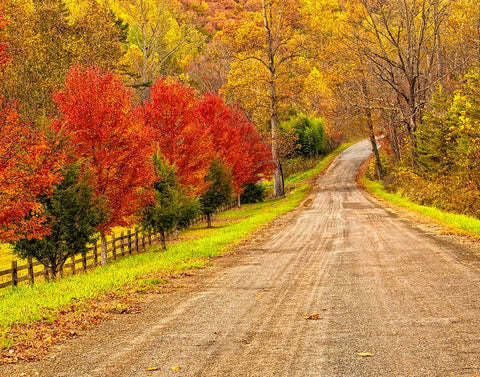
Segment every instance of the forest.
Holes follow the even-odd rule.
[[[81,253],[97,234],[104,236],[114,227],[138,223],[162,233],[188,226],[199,213],[212,214],[221,204],[255,187],[259,181],[273,178],[272,197],[284,197],[284,168],[293,157],[317,157],[344,141],[368,136],[375,154],[368,175],[384,182],[388,189],[402,193],[413,201],[479,217],[480,211],[480,6],[476,0],[218,0],[1,0],[0,11],[0,241],[12,243],[18,256],[36,255],[54,270],[72,253]],[[55,259],[40,255],[38,250],[48,251]]]

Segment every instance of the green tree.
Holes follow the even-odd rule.
[[[320,118],[308,117],[302,114],[294,117],[283,125],[284,128],[292,129],[298,138],[298,142],[300,145],[299,152],[306,157],[317,157],[324,151],[325,145],[325,139],[324,120]]]
[[[156,170],[156,180],[154,184],[155,199],[155,203],[144,208],[141,224],[147,229],[160,233],[162,248],[166,250],[166,235],[174,229],[182,229],[188,227],[197,216],[199,209],[198,201],[187,196],[179,183],[175,173],[175,168],[171,165],[160,154],[154,155],[154,162]]]
[[[213,161],[206,179],[210,184],[208,190],[200,196],[201,211],[207,216],[207,226],[212,227],[212,215],[218,208],[232,199],[231,175],[223,163],[217,159],[213,160]]]
[[[79,164],[74,164],[65,168],[63,181],[56,187],[51,195],[44,195],[39,199],[43,207],[51,233],[41,239],[22,239],[13,244],[15,254],[22,258],[33,257],[50,270],[54,279],[69,257],[87,252],[87,244],[94,241],[97,233],[95,227],[103,221],[104,214],[99,205],[93,199],[92,190],[89,185],[87,179],[81,177]]]

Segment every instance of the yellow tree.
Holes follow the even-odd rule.
[[[230,56],[234,59],[223,93],[231,100],[240,102],[247,111],[255,116],[257,121],[268,122],[270,127],[272,154],[276,166],[274,172],[274,197],[280,197],[285,196],[282,169],[279,157],[279,136],[278,125],[280,117],[281,107],[285,105],[291,97],[292,84],[296,75],[294,70],[295,64],[307,53],[300,10],[300,3],[292,0],[261,0],[260,4],[261,8],[260,12],[250,13],[248,18],[240,24],[224,31],[220,37],[230,48]],[[267,109],[267,117],[259,115],[258,110]]]
[[[127,22],[129,26],[128,39],[128,50],[123,60],[124,68],[127,74],[133,77],[133,85],[140,89],[142,102],[148,98],[148,89],[159,75],[175,72],[179,67],[183,68],[188,62],[188,57],[198,52],[205,42],[205,37],[195,29],[188,19],[182,17],[180,10],[173,1],[163,0],[105,0],[115,14]]]
[[[8,23],[3,35],[8,44],[8,53],[11,58],[7,67],[2,85],[6,100],[17,100],[20,104],[20,110],[25,117],[39,123],[47,123],[49,118],[57,112],[51,96],[62,86],[68,70],[72,64],[79,62],[88,65],[95,65],[105,68],[114,68],[122,55],[121,30],[109,10],[95,2],[88,3],[84,9],[77,9],[74,17],[63,0],[2,0],[2,6],[8,16]]]

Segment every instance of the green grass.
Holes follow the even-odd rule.
[[[310,190],[310,186],[304,185],[297,188],[287,198],[250,205],[246,205],[242,208],[228,211],[218,216],[218,226],[211,229],[199,229],[199,225],[181,236],[192,239],[170,245],[166,251],[162,252],[156,247],[152,247],[149,252],[129,257],[91,271],[86,274],[71,276],[52,282],[12,288],[0,299],[0,331],[5,332],[14,324],[30,323],[43,318],[52,318],[61,310],[76,302],[94,298],[123,286],[132,284],[138,279],[154,272],[162,272],[166,277],[189,269],[202,268],[208,264],[210,258],[223,254],[251,233],[280,215],[293,210],[306,196]]]
[[[447,212],[436,208],[420,205],[412,202],[399,194],[391,193],[387,192],[381,183],[362,178],[362,182],[367,190],[372,193],[394,204],[411,210],[428,217],[448,227],[452,231],[457,233],[459,230],[476,236],[480,235],[480,220],[469,216]]]

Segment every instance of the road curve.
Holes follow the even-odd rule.
[[[324,176],[319,179],[315,194],[307,206],[287,216],[265,238],[241,250],[229,259],[193,278],[179,279],[177,284],[189,287],[150,297],[142,313],[121,316],[53,350],[53,359],[16,366],[0,367],[0,375],[81,376],[263,376],[474,376],[480,374],[480,259],[466,247],[425,232],[382,208],[355,186],[354,178],[360,165],[370,154],[369,143],[361,142],[351,147],[336,159]],[[305,319],[309,314],[318,314],[318,320]],[[158,371],[146,371],[146,367],[158,367]]]

